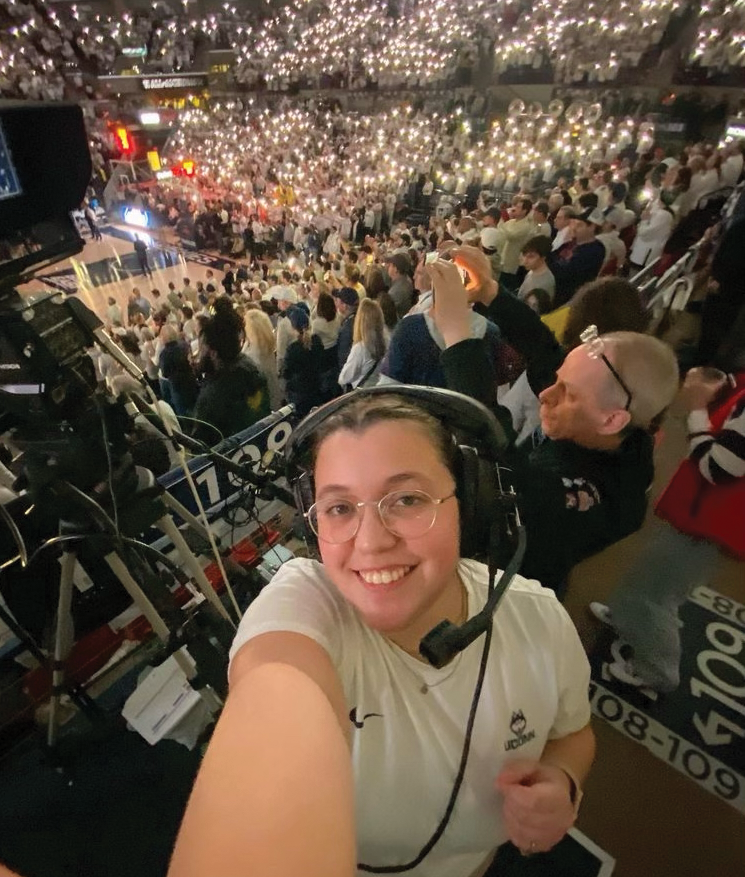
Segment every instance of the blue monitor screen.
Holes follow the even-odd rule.
[[[19,182],[17,173],[13,164],[11,155],[6,143],[5,135],[0,121],[0,201],[16,197],[22,194],[22,190]]]

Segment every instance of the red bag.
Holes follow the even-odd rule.
[[[657,501],[655,512],[659,518],[668,522],[681,532],[694,537],[709,540],[740,559],[745,559],[745,477],[723,485],[713,485],[704,478],[697,463],[686,457]],[[738,375],[736,390],[710,415],[712,435],[716,436],[736,404],[745,394],[745,372]]]

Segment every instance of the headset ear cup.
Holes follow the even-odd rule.
[[[311,555],[316,557],[320,556],[317,538],[308,522],[307,513],[314,501],[314,486],[312,476],[307,472],[302,472],[293,482],[292,487],[300,522],[300,530]]]
[[[459,445],[457,459],[457,495],[459,500],[460,522],[461,556],[485,561],[489,555],[493,528],[498,522],[498,510],[496,506],[499,490],[494,463],[479,456],[476,450],[468,446]]]
[[[460,553],[462,557],[472,558],[476,556],[479,540],[474,528],[478,528],[478,510],[477,506],[478,490],[478,456],[473,448],[460,444],[457,449],[456,461],[457,467],[456,477],[457,481],[456,492],[459,504],[460,524]]]

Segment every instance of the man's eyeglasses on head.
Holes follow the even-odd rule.
[[[596,325],[589,325],[580,335],[580,339],[585,347],[589,356],[594,359],[601,359],[610,371],[616,381],[623,390],[627,397],[624,409],[628,411],[632,401],[632,394],[628,387],[605,354],[605,345],[603,340],[598,334],[598,330]]]

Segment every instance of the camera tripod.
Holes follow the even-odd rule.
[[[138,469],[138,490],[118,511],[118,531],[111,532],[111,524],[97,504],[67,482],[61,482],[53,486],[58,498],[70,500],[79,511],[83,509],[94,526],[89,532],[80,533],[80,515],[74,522],[60,521],[60,540],[62,544],[60,586],[57,606],[52,669],[52,691],[46,737],[48,748],[54,749],[58,738],[60,700],[65,688],[65,665],[73,645],[72,601],[79,545],[84,541],[94,544],[108,567],[142,613],[155,635],[173,655],[179,666],[211,712],[219,711],[225,691],[224,666],[235,625],[171,514],[175,514],[199,537],[207,542],[207,533],[199,520],[158,485],[149,470]],[[181,573],[175,563],[166,564],[195,596],[195,609],[209,626],[213,637],[189,624],[189,616],[177,606],[171,592],[155,571],[148,555],[162,563],[168,559],[137,538],[152,525],[170,540],[188,577]],[[180,648],[185,644],[192,645],[203,656],[206,667],[196,666]],[[219,655],[207,653],[215,651],[213,640],[217,641]]]

